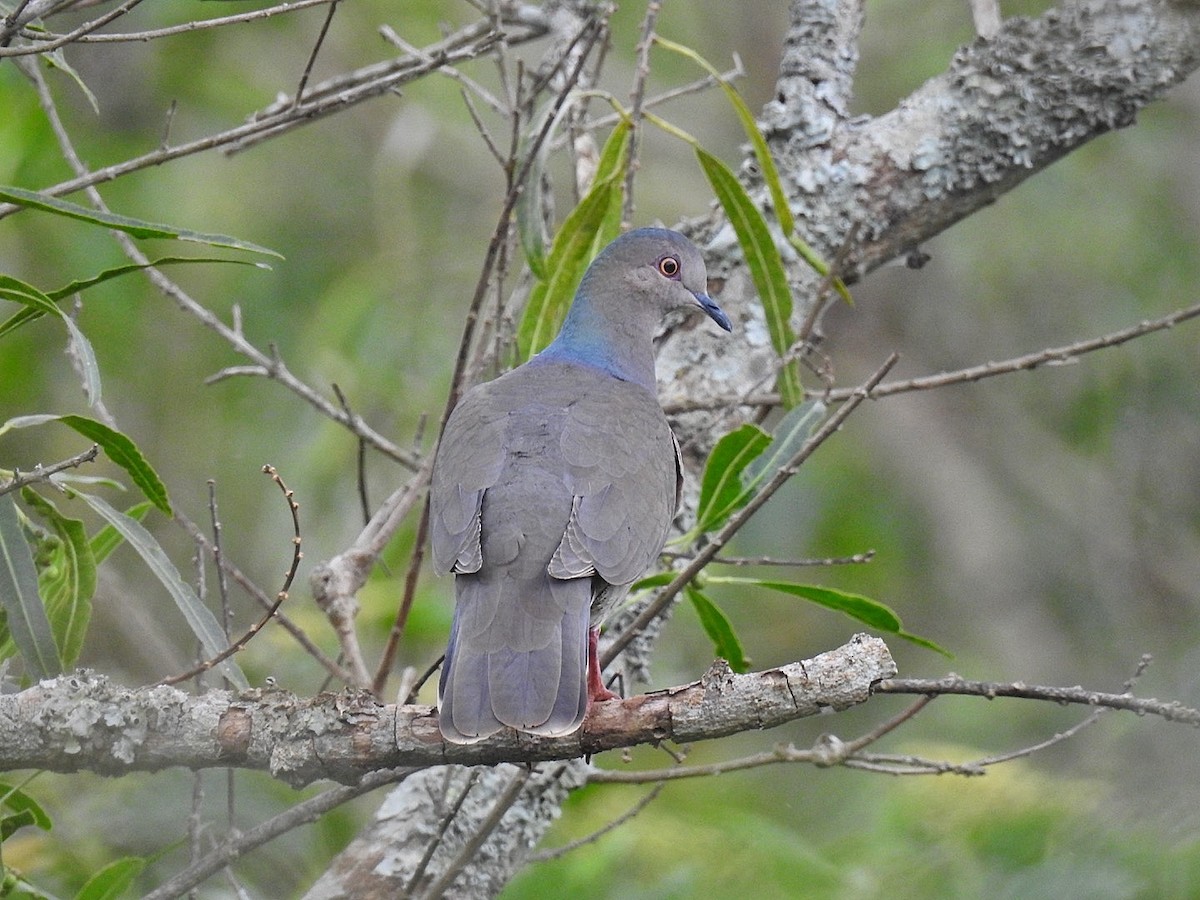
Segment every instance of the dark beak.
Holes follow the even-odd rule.
[[[724,330],[728,332],[732,332],[732,325],[730,319],[726,314],[716,303],[713,299],[706,294],[697,292],[693,294],[700,308],[715,322]]]

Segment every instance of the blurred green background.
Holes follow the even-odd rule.
[[[1145,652],[1156,658],[1137,692],[1200,705],[1200,333],[1193,323],[1064,366],[865,405],[739,538],[735,552],[795,557],[878,551],[869,565],[801,573],[810,580],[868,594],[894,606],[910,629],[954,651],[953,661],[893,641],[901,672],[1119,689]],[[784,766],[672,785],[632,822],[582,849],[524,872],[505,897],[1192,897],[1200,895],[1200,756],[1194,729],[1111,714],[1072,740],[978,778],[907,778]],[[251,341],[275,345],[293,372],[328,393],[335,382],[373,428],[407,446],[423,414],[439,416],[467,306],[503,194],[503,182],[449,79],[432,78],[232,157],[210,152],[126,177],[102,189],[116,212],[256,241],[285,255],[268,273],[239,265],[175,268],[172,276],[227,321],[236,303]],[[897,378],[953,369],[1103,334],[1196,302],[1200,271],[1200,82],[1194,77],[1143,112],[1135,128],[1100,138],[923,248],[933,258],[921,271],[889,266],[854,288],[856,303],[826,316],[824,351],[840,384],[856,384],[893,349],[903,354]],[[176,506],[198,523],[207,520],[207,480],[215,480],[225,541],[235,561],[272,591],[291,556],[289,515],[260,465],[273,463],[301,502],[306,573],[356,535],[355,442],[276,384],[260,379],[203,380],[241,358],[134,275],[87,292],[78,320],[98,352],[108,408],[168,482]],[[81,155],[94,169],[151,150],[162,141],[171,102],[173,144],[233,126],[295,85],[326,11],[316,9],[256,24],[145,43],[71,48],[68,58],[98,97],[99,114],[61,74],[48,74]],[[153,855],[182,833],[194,782],[188,772],[120,779],[41,776],[29,787],[55,819],[53,834],[24,833],[5,843],[5,861],[64,895],[114,855]],[[167,597],[126,547],[106,564],[83,663],[133,684],[183,669],[192,641]],[[855,111],[880,114],[938,71],[972,34],[966,3],[869,2]],[[1015,701],[940,699],[883,747],[965,760],[1031,745],[1077,722],[1086,712]],[[658,30],[724,67],[737,52],[749,73],[739,86],[753,110],[771,97],[787,17],[784,2],[665,3]],[[0,222],[0,269],[46,289],[124,261],[101,231],[29,211]],[[780,597],[713,588],[758,668],[809,656],[842,643],[856,628],[842,617]],[[86,411],[60,327],[44,320],[0,341],[0,420],[27,413]],[[384,22],[419,46],[475,15],[464,2],[341,5],[313,81],[391,55],[375,29]],[[310,883],[378,803],[370,797],[258,851],[236,869],[260,897],[293,896]],[[12,64],[0,64],[0,183],[39,189],[70,177],[31,88]],[[686,145],[649,131],[636,195],[638,225],[704,214],[712,199]],[[807,747],[825,730],[850,739],[904,706],[903,698],[877,698],[864,709],[691,749],[690,763],[727,759],[787,740]],[[244,655],[247,672],[303,694],[319,689],[324,675],[280,629],[267,629]],[[724,99],[714,93],[677,102],[662,111],[733,165],[740,161],[740,127]],[[425,577],[399,661],[422,669],[440,654],[449,623],[449,583]],[[391,624],[413,535],[410,523],[361,597],[367,652],[377,653]],[[692,680],[711,662],[711,648],[689,609],[668,624],[654,671],[654,687]],[[547,845],[580,837],[631,806],[648,788],[595,787],[574,795]],[[72,432],[50,426],[4,436],[0,466],[28,468],[84,449]],[[298,794],[257,774],[237,773],[235,826],[245,828],[294,802]],[[619,8],[604,86],[625,97],[643,5]],[[208,8],[147,3],[122,20],[123,31],[172,24]],[[286,608],[332,654],[337,642],[301,586]],[[696,77],[685,61],[656,54],[651,89],[667,89]],[[218,834],[227,823],[225,776],[207,773],[204,806]],[[399,467],[372,455],[369,486],[376,503],[407,477]],[[188,573],[193,547],[161,516],[147,523]],[[186,861],[186,847],[173,846],[144,878],[146,888]],[[665,766],[666,755],[646,750],[600,764]],[[1012,2],[1004,13],[1039,15],[1047,4]],[[479,60],[466,71],[494,85],[494,66]],[[200,895],[225,896],[231,887],[215,878]]]

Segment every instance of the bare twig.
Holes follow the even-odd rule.
[[[98,445],[93,444],[89,449],[64,460],[46,465],[38,464],[29,472],[14,471],[12,479],[0,485],[0,495],[18,490],[28,485],[43,482],[54,482],[52,476],[67,469],[74,468],[95,460],[99,451]]]
[[[316,40],[308,58],[296,89],[293,106],[298,107],[301,103],[314,65],[326,38],[339,4],[339,0],[333,0],[330,3]]]
[[[402,894],[406,897],[411,896],[415,887],[424,876],[430,861],[440,845],[450,825],[458,814],[470,791],[477,781],[479,774],[479,769],[475,768],[470,771],[465,784],[452,805],[446,809],[439,822],[436,833],[428,840],[425,851],[415,867]]]
[[[740,566],[818,567],[868,563],[876,556],[876,550],[869,550],[862,553],[839,557],[791,559],[779,559],[767,556],[755,557],[743,557],[717,556],[709,561],[716,564]],[[695,554],[665,551],[660,555],[669,560],[693,561]]]
[[[208,29],[250,22],[301,10],[314,6],[337,2],[337,0],[295,0],[250,12],[202,20],[192,20],[178,25],[129,33],[79,34],[78,30],[68,35],[26,29],[21,32],[21,37],[34,43],[7,50],[0,49],[0,57],[39,54],[54,49],[48,45],[54,41],[57,47],[72,44],[129,42],[143,42]]]
[[[496,800],[488,816],[464,845],[458,854],[420,896],[429,900],[436,900],[445,896],[447,890],[497,826],[504,815],[517,799],[531,775],[531,770],[521,769],[515,775],[504,791]]]
[[[125,0],[125,2],[93,20],[85,23],[73,31],[39,45],[31,52],[37,54],[45,53],[69,44],[128,13],[133,8],[140,4],[141,0]],[[0,46],[0,57],[30,55],[30,50],[24,46],[15,48]],[[19,21],[18,17],[13,21]]]
[[[244,649],[263,627],[275,617],[279,608],[286,599],[303,555],[301,551],[301,535],[298,514],[299,507],[294,498],[293,492],[285,486],[274,467],[267,465],[261,470],[270,476],[283,493],[287,501],[292,518],[294,532],[293,541],[293,557],[282,586],[277,593],[275,601],[259,621],[253,624],[238,640],[233,642],[222,652],[206,660],[187,672],[164,679],[158,683],[167,685],[179,683],[197,676],[209,670]]]
[[[632,221],[634,210],[634,186],[636,173],[639,167],[640,138],[646,86],[649,76],[649,54],[653,45],[654,31],[661,6],[660,0],[651,0],[647,6],[641,29],[641,35],[637,48],[637,62],[631,96],[629,150],[625,176],[625,194],[622,215],[623,225],[628,226]]]
[[[577,849],[595,842],[607,834],[634,818],[656,799],[665,787],[665,783],[659,782],[629,809],[593,832],[559,847],[533,852],[528,858],[528,863],[539,863],[557,859]]]
[[[898,394],[978,381],[991,377],[1036,369],[1040,367],[1070,364],[1087,353],[1117,346],[1155,332],[1166,330],[1200,316],[1200,303],[1173,312],[1157,319],[1145,320],[1133,326],[1098,337],[1050,348],[999,362],[990,362],[953,371],[898,381],[882,382],[871,391],[871,400]],[[780,396],[771,392],[736,398],[713,398],[702,401],[671,404],[665,408],[668,415],[724,407],[732,403],[739,406],[778,405]],[[809,394],[830,403],[844,402],[852,397],[857,389],[843,388]]]
[[[1135,712],[1140,715],[1152,714],[1170,721],[1200,726],[1200,710],[1185,706],[1177,702],[1135,697],[1128,693],[1117,694],[1088,690],[1079,686],[1059,687],[1028,685],[1021,682],[1006,683],[973,681],[951,674],[939,679],[886,679],[874,686],[873,693],[888,694],[925,694],[936,695],[953,694],[982,697],[990,700],[999,697],[1017,698],[1104,707]]]
[[[183,894],[243,855],[292,830],[315,821],[326,813],[349,801],[378,788],[400,781],[417,770],[412,768],[376,771],[365,775],[357,785],[332,788],[314,797],[300,802],[281,813],[244,832],[233,832],[231,837],[193,864],[145,895],[144,900],[170,900]]]

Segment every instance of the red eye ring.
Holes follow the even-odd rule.
[[[681,267],[679,259],[674,256],[664,256],[657,264],[658,271],[665,277],[674,279],[678,277],[680,273]]]

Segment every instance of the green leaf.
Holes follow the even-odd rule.
[[[656,572],[637,581],[630,587],[630,594],[658,587],[664,587],[672,581],[677,573],[673,571]]]
[[[855,620],[876,630],[892,634],[946,656],[952,655],[930,640],[909,633],[904,630],[899,616],[888,606],[880,602],[864,596],[827,587],[759,579],[721,576],[710,576],[706,583],[737,584],[755,586],[769,589],[797,597],[827,608],[841,612]]]
[[[749,670],[749,660],[745,657],[742,646],[727,616],[713,601],[690,584],[685,591],[697,613],[704,629],[713,643],[716,655],[726,660],[734,672],[743,673]]]
[[[721,77],[717,69],[692,49],[655,35],[654,42],[666,49],[690,59],[710,74],[722,88],[739,118],[757,160],[782,232],[804,261],[822,277],[829,276],[830,266],[814,250],[795,233],[795,221],[784,191],[778,171],[765,139],[751,111],[734,87]],[[833,288],[849,305],[853,306],[852,296],[842,279],[835,277],[832,283]]]
[[[126,857],[114,861],[103,867],[90,878],[75,896],[75,900],[118,900],[129,892],[134,880],[144,869],[147,862],[144,858],[134,857]]]
[[[608,212],[614,193],[619,191],[612,178],[596,183],[576,208],[568,215],[555,239],[547,264],[548,279],[537,283],[532,290],[517,333],[518,359],[525,361],[548,344],[561,325],[574,294],[591,259],[591,251],[597,233]]]
[[[593,179],[593,184],[612,179],[617,184],[624,176],[632,130],[632,121],[623,116],[612,131],[601,152]],[[623,189],[613,191],[606,213],[601,222],[592,244],[591,254],[593,258],[609,243],[619,235],[623,210],[624,193]]]
[[[155,238],[180,240],[273,256],[282,259],[282,255],[277,252],[243,240],[225,235],[197,232],[173,226],[145,221],[121,215],[99,211],[41,193],[12,186],[0,186],[0,200],[101,226],[118,230],[140,239]]]
[[[751,111],[734,87],[722,77],[719,71],[693,49],[655,35],[654,42],[665,49],[689,59],[705,70],[722,88],[738,116],[758,162],[760,170],[770,193],[776,217],[786,237],[794,231],[794,219],[785,195],[777,169],[764,137]]]
[[[121,467],[154,505],[167,515],[171,515],[172,511],[167,491],[157,473],[145,459],[134,442],[122,433],[98,421],[77,415],[36,414],[11,418],[0,426],[0,436],[11,429],[35,426],[55,421],[61,422],[100,446],[114,463]]]
[[[22,499],[53,529],[54,539],[40,541],[37,556],[39,587],[63,668],[72,669],[81,651],[91,614],[91,601],[96,589],[96,561],[82,521],[65,517],[51,502],[27,486],[22,492]]]
[[[123,434],[95,420],[77,415],[65,415],[60,417],[61,421],[101,447],[111,460],[127,472],[132,480],[155,506],[167,515],[172,515],[172,510],[166,488],[156,472],[146,460],[134,442]]]
[[[121,534],[111,525],[106,525],[91,538],[90,547],[95,562],[98,567],[124,540]],[[153,505],[150,501],[144,501],[125,511],[125,515],[140,522]]]
[[[745,473],[745,481],[748,488],[755,488],[759,484],[772,478],[786,462],[794,456],[824,421],[826,410],[825,404],[819,400],[813,399],[795,406],[777,423],[769,450],[754,460]]]
[[[118,531],[140,556],[153,573],[165,587],[209,658],[214,657],[229,647],[227,638],[214,615],[201,601],[192,588],[183,580],[175,566],[152,535],[136,520],[116,510],[100,497],[70,490],[71,495],[81,499]],[[240,689],[248,689],[248,682],[238,666],[231,659],[218,664],[219,671]]]
[[[100,374],[94,351],[90,343],[72,319],[54,303],[53,299],[33,286],[7,275],[0,274],[0,297],[23,304],[26,308],[5,323],[5,327],[24,312],[27,320],[49,313],[61,320],[66,328],[72,349],[82,371],[85,393],[90,404],[95,405],[100,399],[101,393]]]
[[[794,338],[790,323],[792,304],[790,289],[782,259],[764,218],[734,174],[722,161],[696,144],[694,148],[701,166],[738,237],[750,274],[763,305],[766,322],[773,347],[781,357],[791,348]],[[790,408],[804,399],[796,363],[792,361],[781,369],[778,384],[783,404]]]
[[[0,805],[14,812],[27,814],[31,824],[35,825],[43,830],[48,831],[52,830],[52,821],[37,801],[18,787],[0,781]]]
[[[48,53],[44,53],[40,55],[50,66],[63,72],[77,85],[88,101],[97,116],[100,112],[99,105],[94,94],[78,73],[67,61],[62,46]]]
[[[0,607],[4,609],[8,629],[33,679],[37,681],[61,672],[57,650],[38,586],[38,577],[30,547],[25,538],[13,496],[0,494]]]
[[[271,269],[266,263],[248,260],[228,259],[213,257],[160,257],[146,264],[128,264],[116,267],[82,279],[77,279],[52,291],[45,292],[44,296],[56,302],[99,284],[126,274],[151,268],[186,263],[220,263],[253,266],[257,268]],[[46,311],[26,306],[0,325],[0,338],[26,323],[44,315]],[[0,280],[10,276],[0,275]]]
[[[813,249],[795,233],[788,235],[789,242],[805,262],[815,271],[824,278],[829,276],[831,270],[829,264]],[[832,287],[849,306],[854,307],[852,295],[843,280],[839,277],[833,277],[832,282]]]
[[[714,530],[723,525],[730,515],[748,502],[752,494],[744,485],[741,477],[748,465],[772,443],[772,437],[754,424],[745,424],[720,439],[710,453],[703,472],[696,522],[692,532],[699,534]]]

